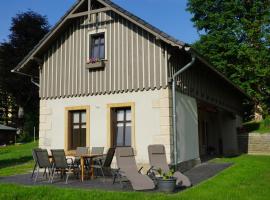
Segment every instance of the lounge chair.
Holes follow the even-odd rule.
[[[155,184],[154,184],[153,180],[146,175],[142,175],[140,172],[142,168],[138,171],[136,163],[135,158],[134,152],[132,147],[117,147],[115,151],[117,164],[118,168],[117,174],[117,178],[119,178],[121,185],[122,183],[122,177],[126,177],[130,182],[134,190],[151,190],[155,188]]]
[[[156,171],[160,169],[163,171],[161,172],[167,173],[170,169],[167,163],[166,154],[164,145],[160,145],[158,144],[156,145],[149,145],[148,148],[149,160],[151,168],[148,170],[148,174],[150,174],[150,173],[155,175],[158,172]],[[172,175],[177,179],[176,184],[179,186],[189,187],[192,185],[191,182],[187,176],[178,171],[177,171]]]
[[[111,169],[111,164],[114,156],[115,150],[115,148],[109,148],[109,149],[104,159],[102,158],[96,159],[96,162],[90,167],[93,167],[95,169],[100,169],[101,172],[104,179],[105,180],[104,170],[109,170],[112,174]]]
[[[69,158],[66,158],[65,153],[63,149],[58,149],[56,150],[51,150],[53,161],[53,167],[52,174],[51,183],[53,182],[54,176],[56,172],[60,172],[62,178],[65,174],[66,178],[65,182],[66,184],[68,183],[69,173],[78,173],[79,170],[78,167],[75,166],[73,162],[73,159]],[[70,159],[70,162],[68,163],[67,159]]]
[[[46,149],[35,149],[33,152],[35,156],[36,162],[36,175],[34,180],[35,184],[39,175],[39,171],[40,169],[44,169],[43,177],[46,173],[46,178],[48,177],[47,174],[47,170],[48,168],[49,177],[48,181],[50,181],[50,177],[52,173],[52,166],[49,159],[48,153]]]

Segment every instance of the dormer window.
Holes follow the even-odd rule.
[[[95,34],[90,34],[90,47],[89,57],[92,59],[102,60],[105,59],[105,33],[99,33]]]

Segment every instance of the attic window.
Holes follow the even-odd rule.
[[[94,59],[102,60],[105,59],[105,33],[100,33],[96,34],[90,34],[90,40],[89,38],[90,43],[89,45],[90,47],[89,58]]]
[[[93,30],[88,32],[88,47],[87,58],[89,62],[87,63],[93,63],[92,61],[96,62],[104,60],[107,60],[107,40],[106,29],[101,29],[97,30]]]

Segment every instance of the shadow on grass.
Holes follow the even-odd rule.
[[[0,169],[13,166],[25,163],[33,159],[32,156],[26,156],[22,157],[14,159],[10,159],[0,160]]]

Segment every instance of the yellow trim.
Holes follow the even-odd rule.
[[[69,126],[68,128],[69,112],[71,111],[82,110],[86,110],[86,146],[89,147],[90,145],[90,106],[74,106],[72,107],[66,107],[65,110],[65,121],[64,119],[65,126],[64,124],[65,128],[64,141],[64,145],[65,151],[72,151],[68,149],[68,132]]]
[[[131,107],[132,119],[132,138],[132,146],[135,150],[136,148],[135,131],[135,103],[133,102],[128,102],[126,103],[117,103],[107,104],[107,148],[110,148],[111,146],[111,113],[110,113],[112,108],[130,107]]]

